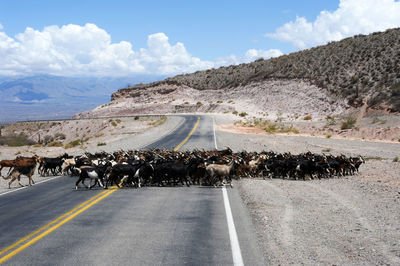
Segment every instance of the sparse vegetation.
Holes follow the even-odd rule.
[[[299,134],[299,130],[295,128],[291,125],[292,126],[286,126],[283,124],[273,123],[268,120],[260,118],[255,118],[252,120],[248,120],[244,122],[240,120],[240,121],[235,122],[235,124],[239,124],[246,127],[256,127],[261,129],[265,131],[270,134],[279,133],[290,133]]]
[[[217,103],[218,104],[220,104],[224,102],[222,100],[218,100]]]
[[[329,148],[324,148],[326,149],[322,149],[322,152],[330,152],[332,150]]]
[[[82,144],[82,141],[80,139],[76,139],[76,140],[70,142],[63,147],[66,149],[72,148],[78,146]]]
[[[244,117],[248,115],[246,112],[242,112],[238,115],[241,117]]]
[[[331,138],[332,136],[332,134],[328,133],[324,136],[327,138]]]
[[[154,121],[149,123],[148,125],[154,126],[158,126],[163,124],[167,121],[167,117],[165,116],[162,117]]]
[[[189,104],[189,102],[187,101],[185,101],[184,104]]]
[[[393,162],[399,162],[399,157],[397,155],[393,160]]]
[[[232,112],[232,114],[237,115],[238,115],[238,110],[237,112],[236,110]]]
[[[352,116],[348,117],[343,120],[342,119],[341,128],[343,130],[350,129],[354,128],[355,125],[357,121],[358,120],[354,117],[350,117]]]
[[[21,146],[30,145],[36,144],[37,143],[30,139],[24,134],[23,133],[19,134],[14,134],[7,136],[0,136],[0,145],[3,145],[13,147],[17,147]]]
[[[104,146],[107,144],[104,142],[99,142],[98,141],[97,146]]]
[[[115,120],[117,124],[118,122],[118,124],[122,122],[122,120],[120,119],[117,119]]]
[[[134,120],[139,120],[139,116],[136,116],[135,115]]]
[[[200,101],[199,101],[195,104],[198,106],[203,106],[203,103]]]
[[[384,158],[377,156],[369,156],[364,158],[365,161],[374,160],[380,160],[378,161],[384,160]]]
[[[369,107],[387,108],[392,112],[400,112],[400,85],[398,73],[400,73],[400,57],[393,51],[398,51],[400,46],[400,29],[389,29],[384,32],[380,32],[367,35],[359,35],[338,41],[334,41],[322,46],[266,60],[257,60],[249,64],[233,65],[210,70],[200,71],[190,74],[184,74],[149,84],[142,84],[120,90],[112,95],[112,99],[118,98],[118,94],[134,93],[138,90],[163,84],[176,85],[180,86],[185,85],[198,90],[216,90],[242,86],[263,80],[277,78],[310,80],[310,82],[325,90],[329,94],[333,94],[339,101],[344,100],[354,107],[360,107],[366,98],[372,96],[367,103]]]
[[[62,140],[66,139],[66,135],[63,133],[57,133],[54,135],[54,139],[58,140]]]
[[[303,117],[303,120],[307,121],[312,120],[312,116],[311,115],[307,115]]]
[[[46,146],[51,147],[63,147],[63,144],[61,142],[57,141],[53,141],[51,142]]]
[[[113,127],[117,127],[118,124],[114,121],[112,121],[111,124]]]

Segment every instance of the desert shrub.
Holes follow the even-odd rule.
[[[44,136],[43,140],[43,144],[46,145],[53,141],[54,141],[54,137],[49,135],[45,135],[47,136]]]
[[[241,117],[244,117],[248,115],[246,112],[242,112],[238,115]]]
[[[57,133],[54,135],[54,139],[57,139],[62,140],[66,139],[66,135],[62,133]]]
[[[51,147],[62,147],[63,145],[61,142],[57,141],[53,141],[51,142],[46,146]]]
[[[111,122],[112,126],[117,127],[117,123],[114,121]]]
[[[218,100],[217,103],[220,104],[224,102],[222,100]]]
[[[232,114],[237,115],[238,115],[238,110],[237,112],[236,110],[232,112]]]
[[[78,145],[82,144],[82,141],[79,139],[75,139],[77,140],[72,141],[65,145],[65,147],[66,149],[78,146]]]
[[[158,126],[164,124],[166,122],[167,118],[168,117],[164,116],[152,122],[148,123],[148,125],[154,126]]]
[[[322,149],[322,152],[330,152],[332,150],[329,148],[324,148],[326,149]]]
[[[104,142],[101,142],[97,143],[97,146],[104,146],[107,144]]]
[[[312,120],[312,116],[311,115],[307,115],[303,117],[303,120],[310,121],[308,120]]]
[[[396,156],[393,160],[393,162],[399,162],[399,157]]]
[[[139,120],[139,116],[136,116],[135,115],[134,120]]]
[[[184,104],[189,104],[189,102],[187,101],[185,101]]]
[[[365,161],[374,160],[379,160],[380,161],[384,159],[385,158],[383,158],[379,156],[369,156],[364,158]]]
[[[228,100],[228,103],[234,103],[233,100]]]
[[[195,104],[197,104],[197,106],[202,106],[203,104],[203,103],[199,101]]]
[[[324,136],[327,138],[331,138],[332,136],[332,134],[328,133]]]
[[[116,121],[118,124],[122,122],[121,119],[116,119]]]
[[[97,138],[104,136],[104,133],[99,133],[94,136]]]
[[[353,128],[355,125],[357,121],[358,120],[354,117],[347,117],[346,119],[342,120],[341,127],[342,130],[349,129]]]

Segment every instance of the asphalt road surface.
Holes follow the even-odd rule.
[[[224,198],[222,188],[192,187],[148,187],[137,189],[127,188],[103,190],[102,188],[73,190],[76,178],[60,177],[32,187],[0,196],[0,263],[7,265],[234,265],[265,265],[264,261],[258,248],[250,217],[241,200],[237,190],[233,188],[226,188],[228,198]],[[171,134],[144,148],[193,149],[215,149],[215,143],[212,118],[208,116],[185,116],[186,121]]]

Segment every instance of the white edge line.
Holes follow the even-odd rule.
[[[6,192],[0,193],[0,197],[1,196],[11,193],[24,189],[28,188],[30,186],[25,186],[20,188],[19,188],[11,190],[12,191],[8,191]],[[47,182],[48,181],[61,177],[62,176],[56,176],[51,178],[50,178],[37,182],[35,182],[34,186],[35,185]]]
[[[232,253],[233,263],[236,266],[240,266],[244,265],[243,261],[240,247],[234,222],[232,213],[226,188],[225,189],[225,185],[222,189],[223,197],[224,201],[224,205],[226,213],[227,222],[229,234]],[[215,127],[215,119],[213,115],[213,122],[214,140],[215,148],[218,149],[217,146]]]
[[[222,188],[224,203],[226,214],[229,233],[231,246],[233,262],[233,265],[238,266],[244,265],[241,253],[241,251],[236,231],[229,201],[228,195],[225,187]]]
[[[213,117],[213,129],[214,139],[215,149],[218,150],[217,143],[216,135],[215,124],[215,118],[213,115],[212,119]]]

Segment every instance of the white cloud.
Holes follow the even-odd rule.
[[[117,43],[112,43],[110,34],[93,24],[89,23],[83,26],[71,24],[60,27],[56,26],[49,26],[40,31],[29,27],[22,33],[17,34],[14,38],[10,37],[0,28],[0,75],[35,74],[47,74],[69,76],[125,76],[135,74],[145,74],[168,75],[186,73],[227,65],[251,62],[261,57],[266,58],[283,55],[280,50],[248,50],[244,56],[233,55],[225,58],[221,58],[214,62],[210,61],[204,61],[191,55],[186,49],[183,43],[171,44],[167,36],[163,33],[156,33],[148,36],[147,47],[135,51],[131,43],[124,41]]]
[[[233,55],[226,57],[218,58],[216,62],[216,66],[222,66],[235,65],[243,63],[249,63],[256,60],[260,58],[267,59],[274,57],[278,57],[284,54],[281,51],[277,49],[263,50],[249,49],[245,54],[244,56],[239,56]]]
[[[168,37],[162,33],[153,34],[148,37],[148,47],[135,52],[129,42],[122,41],[118,43],[112,43],[110,35],[104,30],[93,24],[88,24],[82,26],[70,24],[61,27],[55,26],[44,27],[43,32],[27,27],[25,32],[18,34],[13,38],[8,36],[4,31],[0,31],[0,74],[7,75],[44,73],[48,74],[72,76],[82,75],[89,76],[118,76],[134,74],[157,74],[162,75],[188,72],[213,67],[213,62],[202,61],[190,55],[182,43],[171,45],[168,41]]]
[[[267,37],[271,37],[279,40],[293,43],[296,48],[302,49],[318,45],[324,44],[330,41],[335,41],[358,34],[367,34],[378,31],[383,31],[389,28],[400,27],[400,2],[393,0],[341,0],[338,9],[332,12],[326,11],[322,11],[314,22],[309,22],[305,17],[297,17],[295,21],[290,22],[277,29],[275,33],[266,34]]]

